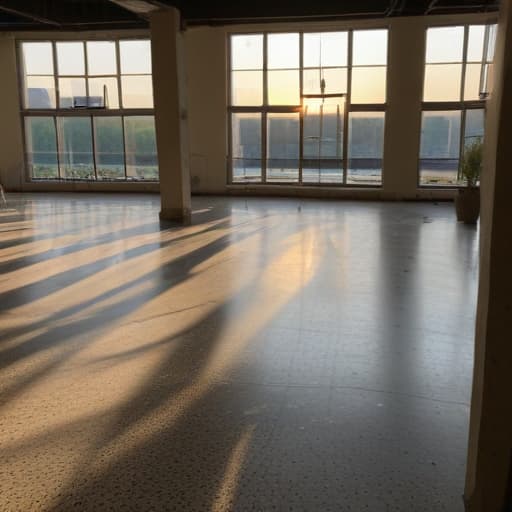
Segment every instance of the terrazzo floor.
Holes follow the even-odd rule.
[[[478,230],[457,223],[451,203],[396,203],[205,197],[194,198],[192,225],[183,227],[158,222],[159,198],[155,195],[89,194],[9,194],[7,208],[0,208],[0,509],[4,511],[300,511],[352,511],[461,512],[469,413],[477,275]]]

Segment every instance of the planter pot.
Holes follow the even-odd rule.
[[[478,187],[459,188],[458,194],[455,199],[455,203],[457,218],[457,220],[469,224],[473,224],[477,222],[480,211],[480,191]]]

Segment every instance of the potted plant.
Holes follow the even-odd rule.
[[[480,195],[479,184],[482,167],[483,151],[483,143],[481,138],[476,138],[473,142],[466,146],[460,163],[459,174],[459,178],[465,186],[459,188],[455,201],[457,220],[465,223],[472,224],[476,223],[478,219],[480,211]]]

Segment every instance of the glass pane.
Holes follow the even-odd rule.
[[[84,50],[84,46],[82,42],[56,42],[57,53],[58,75],[85,75]]]
[[[123,136],[122,117],[94,117],[95,156],[98,179],[117,179],[125,177],[124,166],[124,151]]]
[[[385,116],[384,112],[351,112],[349,116],[348,164],[347,179],[348,184],[379,185],[382,181],[382,169],[384,137],[384,128]]]
[[[263,104],[263,71],[234,71],[231,75],[231,92],[232,96],[231,101],[231,105],[242,106],[259,106]]]
[[[120,48],[120,52],[121,74],[149,74],[152,72],[151,61],[151,48],[149,40],[124,40],[119,42]]]
[[[480,81],[482,65],[480,64],[467,64],[466,67],[465,81],[464,92],[464,100],[478,100],[480,96]]]
[[[347,66],[348,36],[347,32],[325,32],[323,33],[305,33],[303,37],[303,44],[304,48],[303,63],[303,67],[343,67]]]
[[[46,108],[55,108],[56,106],[55,84],[53,76],[26,76],[25,83],[26,87],[24,100],[25,108],[45,109]]]
[[[260,182],[262,173],[261,168],[261,114],[257,113],[234,113],[232,116],[232,178],[234,182]]]
[[[27,156],[27,163],[29,167],[30,173],[33,178],[58,178],[58,166],[56,136],[54,119],[51,117],[27,117],[25,120],[25,136]]]
[[[109,41],[87,41],[87,51],[88,73],[90,75],[113,75],[117,74],[116,47],[115,42]]]
[[[272,182],[298,182],[299,157],[299,113],[269,113],[267,116],[267,181]]]
[[[347,68],[318,68],[316,69],[305,69],[303,73],[303,90],[304,94],[322,94],[322,85],[325,85],[324,94],[346,93],[347,89]],[[322,83],[322,78],[324,82]]]
[[[24,71],[26,75],[53,75],[54,71],[53,62],[53,56],[52,43],[48,42],[35,42],[31,43],[22,43],[22,48],[24,67]]]
[[[65,178],[71,178],[94,179],[94,164],[92,146],[91,121],[90,117],[61,117],[57,119],[61,176]]]
[[[237,35],[231,37],[231,70],[254,70],[263,68],[263,35],[260,34],[256,35]]]
[[[459,101],[461,92],[460,88],[461,86],[462,64],[436,64],[432,65],[426,65],[425,70],[424,97],[424,101]]]
[[[483,53],[485,30],[485,25],[471,25],[469,28],[468,42],[467,57],[467,62],[481,62],[483,57]]]
[[[85,82],[85,78],[59,78],[58,82],[59,84],[59,105],[61,108],[82,107],[87,107],[87,99]]]
[[[331,98],[322,100],[310,98],[306,100],[303,110],[303,182],[310,183],[343,183],[343,133],[344,103],[341,99]]]
[[[300,86],[299,74],[299,70],[274,70],[272,71],[268,71],[268,103],[271,105],[300,105],[300,94],[299,90]]]
[[[299,34],[295,33],[288,33],[284,34],[269,34],[267,43],[268,45],[268,69],[292,69],[299,68]]]
[[[498,25],[494,24],[493,25],[489,25],[488,38],[488,43],[486,60],[487,62],[491,62],[494,60],[495,48],[497,32],[497,26]]]
[[[88,80],[89,86],[89,106],[94,107],[104,107],[114,109],[120,108],[119,107],[118,82],[116,77],[103,77],[99,78],[92,78]]]
[[[387,62],[387,30],[359,30],[353,32],[353,66],[380,65],[385,65]]]
[[[484,127],[485,113],[484,109],[470,109],[466,111],[465,127],[464,140],[464,146],[467,146],[479,139],[483,141],[484,133]]]
[[[386,100],[386,67],[363,67],[352,69],[352,83],[351,100],[353,104],[376,103],[384,103]]]
[[[427,38],[426,61],[428,63],[462,62],[463,58],[463,50],[464,30],[464,26],[454,26],[450,27],[445,27],[429,28],[427,31]]]
[[[125,134],[126,169],[128,177],[135,179],[158,180],[158,164],[155,133],[154,116],[131,116],[124,118]]]
[[[142,75],[138,76],[121,76],[122,94],[122,102],[124,108],[153,108],[153,98],[152,79],[151,75]]]
[[[422,119],[420,153],[420,184],[425,185],[454,185],[457,181],[457,177],[459,161],[461,116],[461,111],[435,111],[430,112],[423,112]]]

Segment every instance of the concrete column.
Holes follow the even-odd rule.
[[[388,103],[385,126],[383,192],[386,197],[399,199],[415,197],[418,183],[418,162],[421,122],[421,105],[423,84],[425,41],[425,26],[421,17],[392,19],[389,34],[387,99]]]
[[[481,215],[480,277],[475,344],[475,359],[465,496],[467,512],[506,512],[512,510],[512,276],[512,97],[512,0],[502,0],[495,60],[495,80],[494,89],[489,100],[485,134],[484,168],[481,189],[482,208]]]
[[[152,51],[152,64],[156,133],[159,164],[161,202],[160,218],[166,220],[190,222],[191,207],[188,132],[185,65],[183,36],[180,29],[180,15],[178,9],[170,8],[151,13],[150,20]]]
[[[1,67],[0,88],[0,181],[7,190],[21,190],[24,179],[24,162],[22,132],[20,112],[19,89],[17,74],[16,55],[16,45],[13,36],[0,34],[0,63]]]

